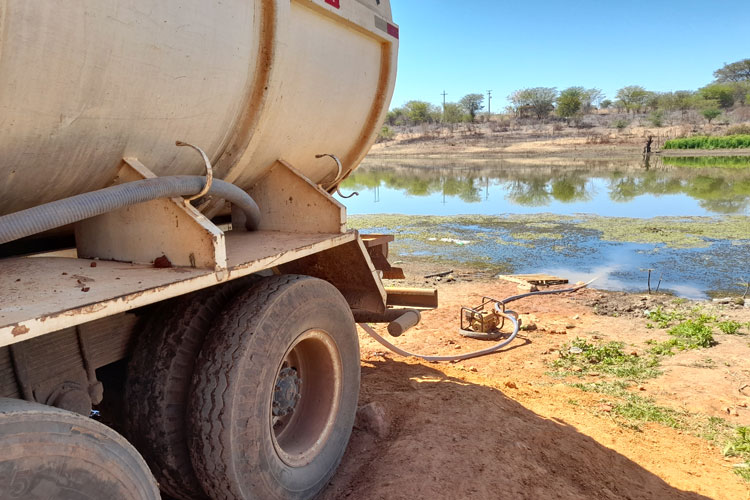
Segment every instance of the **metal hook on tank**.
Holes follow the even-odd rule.
[[[334,179],[325,189],[327,191],[336,186],[336,192],[341,198],[347,199],[360,194],[357,192],[353,192],[348,195],[344,195],[340,190],[338,184],[342,175],[343,169],[341,162],[338,157],[332,154],[316,154],[315,157],[318,158],[329,157],[333,159],[336,163],[337,167],[337,173]]]
[[[213,172],[211,163],[205,152],[200,148],[194,145],[180,141],[176,141],[176,146],[180,147],[185,146],[190,147],[200,153],[205,164],[206,170],[206,182],[203,188],[200,192],[193,196],[185,198],[185,201],[188,202],[205,196],[210,190],[213,179]]]

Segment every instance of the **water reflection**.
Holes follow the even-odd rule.
[[[584,213],[612,216],[652,217],[658,215],[681,215],[750,214],[750,168],[736,168],[750,163],[749,157],[724,157],[716,159],[723,168],[712,167],[706,158],[651,158],[647,167],[643,162],[581,161],[553,165],[503,162],[467,162],[463,167],[446,161],[410,160],[382,162],[367,161],[344,182],[343,188],[363,192],[361,197],[346,202],[350,213],[391,213],[448,215],[464,214],[536,213],[543,211],[565,214]]]

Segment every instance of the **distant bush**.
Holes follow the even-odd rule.
[[[662,111],[658,110],[650,113],[648,117],[649,122],[655,127],[663,127],[664,114]]]
[[[386,125],[384,125],[381,129],[379,133],[377,138],[377,142],[383,142],[392,140],[395,136],[395,132],[391,128]]]
[[[667,141],[664,146],[664,149],[729,149],[750,148],[750,135],[743,134],[741,135],[733,135],[720,137],[710,136],[696,136],[684,138],[680,138]]]
[[[740,124],[729,127],[724,135],[730,136],[731,135],[750,135],[750,124],[744,123],[745,124]]]
[[[621,131],[626,128],[629,124],[628,120],[623,119],[619,119],[613,122],[613,127]]]

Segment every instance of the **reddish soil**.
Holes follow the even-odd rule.
[[[642,310],[673,299],[583,290],[571,295],[534,297],[511,304],[527,322],[536,323],[537,330],[522,332],[513,344],[497,354],[458,363],[431,363],[392,354],[362,332],[362,384],[360,405],[374,403],[383,407],[388,428],[378,433],[360,423],[355,429],[342,465],[321,498],[391,499],[586,498],[711,498],[750,499],[749,485],[731,471],[738,458],[725,458],[717,446],[687,430],[678,430],[661,424],[638,422],[638,430],[612,415],[601,394],[581,391],[564,382],[592,382],[603,378],[597,374],[560,380],[547,374],[560,346],[578,337],[600,341],[620,340],[641,354],[647,347],[644,340],[668,338],[664,330],[648,329]],[[750,383],[750,337],[717,334],[718,345],[708,349],[682,352],[663,361],[663,374],[632,389],[642,396],[654,398],[658,405],[724,418],[733,425],[750,424],[750,391],[741,387]],[[501,298],[520,293],[515,284],[476,275],[457,275],[457,281],[412,279],[410,284],[439,287],[441,307],[424,313],[422,323],[393,342],[403,348],[427,354],[463,353],[489,346],[486,341],[467,339],[458,334],[459,306],[477,304],[483,295]],[[705,305],[717,314],[744,322],[750,321],[750,309]],[[616,309],[617,318],[602,314]],[[418,267],[412,275],[428,274]],[[376,328],[387,337],[383,327]]]

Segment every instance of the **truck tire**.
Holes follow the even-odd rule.
[[[159,483],[161,489],[178,500],[201,499],[206,497],[193,471],[187,446],[186,419],[187,400],[194,366],[208,330],[214,318],[233,295],[251,282],[252,278],[232,282],[170,300],[153,312],[137,341],[129,366],[125,392],[126,426],[128,438],[143,455]]]
[[[85,416],[39,404],[0,397],[0,499],[46,500],[52,498],[68,499],[113,500],[158,500],[160,496],[156,483],[147,465],[138,453],[126,440],[111,429]]]
[[[326,485],[342,458],[353,427],[359,391],[360,365],[358,338],[352,314],[346,301],[334,286],[324,281],[306,276],[286,275],[266,278],[234,299],[211,329],[197,362],[190,404],[190,450],[193,467],[205,491],[211,498],[236,499],[304,499],[312,497]]]

